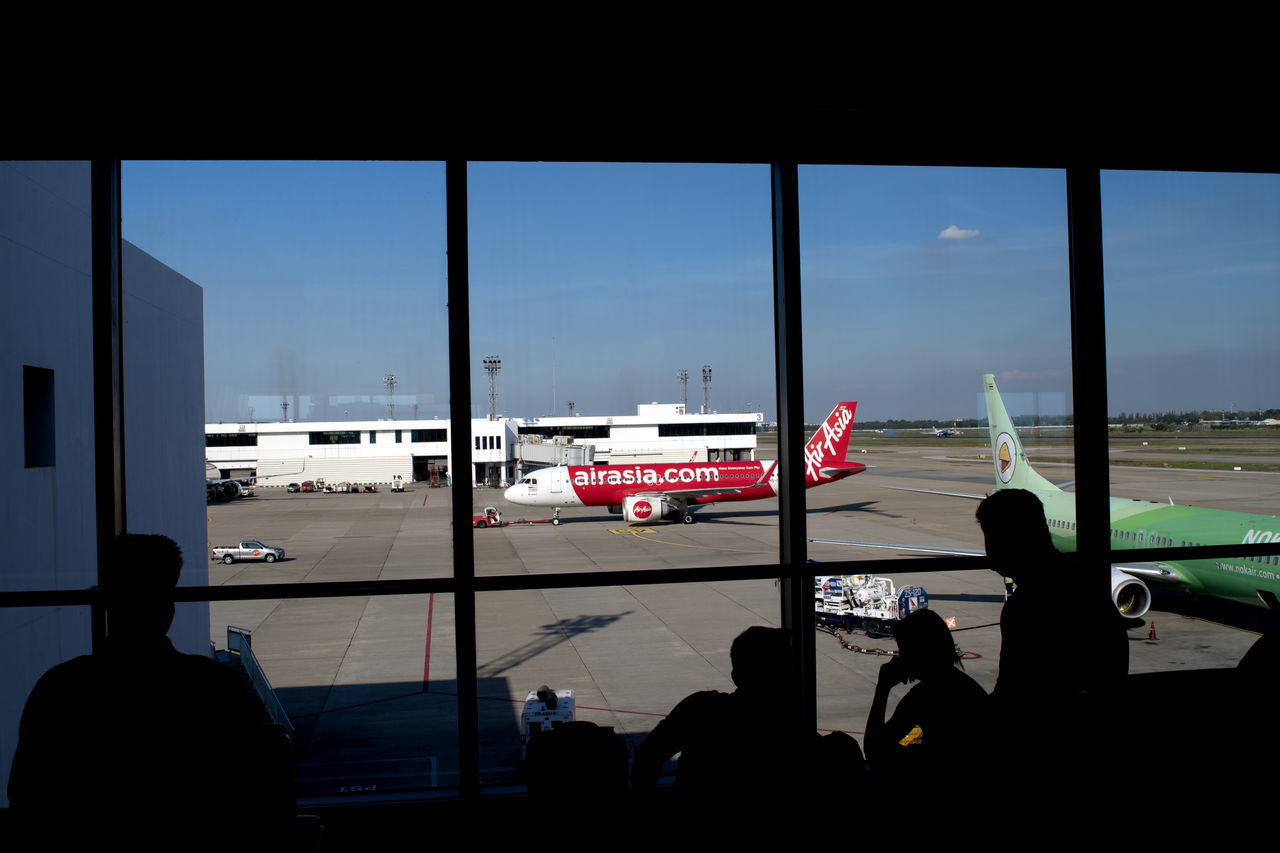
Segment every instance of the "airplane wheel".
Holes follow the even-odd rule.
[[[692,513],[686,513],[682,515],[681,521],[685,524],[690,524],[694,523],[694,517]]]
[[[560,519],[558,518],[553,518],[552,520],[552,524],[556,526],[560,525]]]

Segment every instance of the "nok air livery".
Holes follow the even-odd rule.
[[[1212,559],[1139,563],[1115,563],[1112,567],[1112,598],[1120,612],[1133,618],[1144,615],[1152,602],[1146,583],[1261,606],[1280,595],[1280,555]],[[1144,548],[1262,543],[1280,540],[1280,517],[1118,498],[1110,498],[1111,549],[1115,551]],[[1031,467],[996,386],[994,374],[982,377],[990,430],[996,489],[1019,488],[1034,492],[1041,501],[1055,546],[1062,551],[1075,551],[1076,539],[1075,495],[1052,484]],[[814,539],[810,541],[980,556],[981,551]],[[981,499],[985,496],[917,489],[908,490]]]

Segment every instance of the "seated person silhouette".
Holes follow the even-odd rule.
[[[288,834],[295,817],[290,748],[283,729],[271,723],[260,700],[240,674],[208,657],[179,653],[166,636],[174,615],[173,593],[183,563],[180,549],[169,537],[151,535],[120,536],[102,560],[99,573],[106,605],[106,640],[96,652],[61,663],[45,673],[33,688],[22,715],[8,789],[11,810],[21,830],[58,849],[91,838],[97,847],[106,839],[123,841],[132,849],[212,847],[252,831],[259,837]],[[180,825],[180,838],[166,835]]]
[[[977,770],[989,745],[989,697],[982,687],[964,672],[950,631],[943,619],[932,610],[915,610],[893,628],[900,653],[881,667],[864,736],[864,746],[873,780],[911,781],[917,793],[942,793],[941,786],[950,774],[962,772],[970,779]],[[899,701],[892,716],[886,722],[885,715],[892,687],[915,681],[915,685]]]
[[[747,629],[734,640],[730,651],[732,679],[737,688],[733,693],[702,691],[684,698],[635,749],[632,771],[632,791],[643,794],[654,789],[664,761],[679,752],[675,791],[685,802],[732,801],[739,805],[764,802],[785,796],[799,796],[808,782],[819,751],[849,757],[860,767],[862,756],[853,738],[840,734],[821,739],[816,732],[805,733],[799,728],[787,684],[790,639],[784,630],[758,626]]]

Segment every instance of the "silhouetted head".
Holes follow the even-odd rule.
[[[184,559],[177,544],[167,536],[148,534],[127,534],[118,537],[100,565],[99,574],[102,589],[106,596],[108,638],[115,640],[162,637],[167,633],[174,615],[173,591],[177,584]]]
[[[1029,491],[1020,489],[1002,489],[989,496],[979,505],[976,516],[984,534],[986,555],[996,561],[996,570],[1018,581],[1024,565],[1039,558],[1044,552],[1054,550],[1042,503],[1036,495]]]
[[[785,679],[789,654],[789,644],[786,632],[782,629],[754,626],[746,630],[735,639],[730,650],[732,668],[731,679],[740,689],[755,690],[780,686]]]
[[[893,633],[898,646],[901,662],[913,678],[918,679],[959,664],[960,660],[950,630],[941,616],[931,610],[926,609],[914,611],[895,625]]]

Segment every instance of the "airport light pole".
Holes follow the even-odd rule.
[[[497,397],[496,378],[501,366],[501,358],[495,355],[483,357],[484,370],[488,373],[489,379],[489,398],[490,402],[489,421],[497,421]]]
[[[397,377],[392,373],[386,373],[383,378],[383,382],[387,390],[387,420],[394,420],[393,411],[393,391],[394,387],[397,382]]]
[[[683,412],[687,407],[687,386],[689,373],[687,369],[679,369],[677,374],[681,387],[681,394],[680,401]]]
[[[702,367],[702,374],[704,389],[704,401],[702,411],[703,415],[711,413],[711,384],[712,370],[709,364]]]

